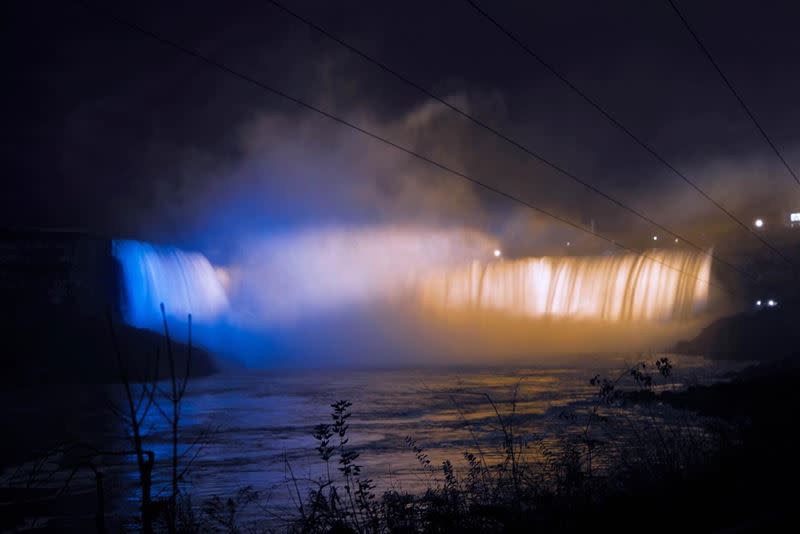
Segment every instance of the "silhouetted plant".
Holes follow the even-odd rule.
[[[594,375],[588,382],[595,389],[588,402],[571,411],[562,411],[558,417],[569,427],[579,427],[570,437],[550,443],[524,431],[516,417],[518,382],[508,407],[485,394],[501,433],[495,456],[485,456],[474,434],[476,451],[463,451],[465,469],[459,469],[448,459],[436,465],[423,445],[409,435],[405,440],[427,481],[427,487],[414,495],[393,489],[378,496],[374,479],[363,477],[359,451],[350,444],[351,401],[341,400],[331,404],[330,422],[316,425],[311,431],[324,471],[318,479],[299,481],[286,458],[288,480],[296,496],[297,514],[286,526],[291,532],[350,532],[367,533],[390,532],[485,532],[519,530],[575,530],[600,509],[603,503],[638,476],[667,476],[694,461],[692,456],[707,452],[691,432],[691,427],[668,424],[651,411],[656,379],[670,379],[673,367],[669,358],[658,358],[654,364],[638,363],[612,379]],[[259,494],[248,486],[229,498],[214,497],[204,502],[197,513],[188,496],[172,485],[173,495],[151,504],[150,522],[159,517],[165,529],[174,532],[220,531],[239,534],[246,511],[260,500]],[[629,424],[632,443],[606,440],[598,434],[601,427],[608,432]],[[633,421],[618,407],[641,401],[649,418]],[[186,379],[175,381],[169,400],[181,399]],[[179,419],[179,411],[173,410],[169,423]],[[173,483],[180,480],[172,463]]]
[[[205,501],[202,506],[203,530],[211,529],[216,532],[224,532],[230,534],[240,534],[243,530],[241,523],[241,515],[243,511],[260,499],[259,493],[254,490],[250,485],[239,490],[235,496],[225,499],[215,496]]]
[[[144,447],[142,426],[151,408],[154,404],[159,367],[160,348],[156,348],[152,376],[146,371],[144,379],[140,384],[134,384],[130,379],[110,313],[108,317],[110,333],[122,383],[125,394],[126,408],[121,410],[112,405],[112,409],[123,422],[129,430],[138,469],[141,500],[140,508],[141,512],[140,518],[143,534],[153,533],[154,515],[154,508],[152,500],[152,473],[155,460],[155,454]],[[134,391],[136,386],[140,387],[138,394]]]
[[[432,481],[435,470],[431,464],[431,461],[429,456],[422,447],[417,444],[417,441],[410,436],[406,436],[405,440],[407,447],[411,449],[414,453],[418,463],[423,471],[427,476],[430,482]]]

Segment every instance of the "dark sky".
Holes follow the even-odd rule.
[[[70,2],[9,2],[4,5],[5,105],[4,177],[0,199],[0,224],[8,226],[66,227],[216,249],[235,235],[297,226],[405,222],[469,226],[498,235],[522,253],[544,253],[561,241],[574,238],[593,252],[591,240],[487,193],[223,73]],[[460,0],[387,2],[285,1],[294,10],[585,179],[703,245],[733,257],[754,253],[759,245],[609,123]],[[743,221],[764,214],[778,225],[788,210],[800,208],[800,188],[781,166],[665,1],[590,1],[534,2],[505,0],[480,4]],[[598,230],[637,246],[653,233],[652,228],[467,122],[268,4],[257,2],[105,2],[103,8],[252,76],[513,194],[585,224],[595,219]],[[800,169],[800,43],[797,38],[797,2],[682,1],[680,7],[796,172]],[[775,234],[781,248],[796,246]]]

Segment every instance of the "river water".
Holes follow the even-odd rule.
[[[465,450],[497,451],[503,435],[491,398],[505,424],[513,423],[516,435],[529,440],[554,438],[577,430],[563,419],[563,412],[586,409],[595,402],[597,388],[588,383],[594,374],[615,377],[638,360],[632,355],[611,358],[583,358],[558,367],[442,369],[346,370],[307,370],[218,375],[192,381],[184,402],[182,431],[188,443],[201,436],[201,447],[187,476],[187,487],[196,499],[230,495],[243,486],[252,486],[277,507],[292,506],[295,492],[292,476],[301,481],[323,477],[324,464],[318,457],[312,431],[316,424],[331,422],[330,404],[340,399],[352,402],[348,445],[361,453],[358,461],[365,476],[375,479],[380,489],[397,488],[414,491],[427,481],[405,438],[410,437],[426,449],[435,466],[448,457],[458,468]],[[677,388],[724,379],[735,366],[694,358],[676,359],[674,375],[660,387]],[[151,425],[149,443],[159,459],[166,460],[170,453],[169,428],[162,414],[152,411],[148,420]],[[165,484],[166,466],[162,466],[158,483]]]
[[[435,466],[447,457],[458,467],[464,465],[463,453],[480,447],[489,454],[498,450],[502,434],[497,413],[488,399],[492,399],[505,424],[514,423],[515,435],[525,440],[553,439],[577,430],[560,416],[566,411],[587,409],[596,400],[596,389],[588,381],[595,374],[614,377],[642,357],[630,356],[566,358],[557,365],[508,368],[321,369],[312,370],[252,371],[221,374],[190,380],[182,407],[180,452],[184,452],[183,465],[190,461],[183,486],[195,505],[212,496],[228,497],[247,485],[260,493],[260,506],[280,510],[293,509],[296,497],[293,479],[302,487],[324,475],[324,463],[318,458],[312,433],[315,424],[331,422],[330,404],[341,399],[352,402],[348,445],[359,452],[363,476],[375,479],[379,490],[392,488],[414,491],[428,481],[405,440],[409,436],[426,449]],[[121,390],[115,388],[103,395],[75,397],[72,415],[70,435],[118,450],[129,448],[124,426],[107,406],[115,398],[121,401]],[[146,447],[156,453],[154,494],[164,496],[169,490],[170,427],[159,409],[151,409],[145,423]],[[122,514],[135,514],[137,473],[133,460],[105,458],[111,508]],[[674,358],[674,373],[661,387],[677,388],[723,380],[740,366],[696,358]],[[70,491],[92,493],[92,480],[88,475],[75,479]],[[158,405],[168,412],[168,405],[162,398]],[[8,482],[10,467],[3,474]],[[628,408],[635,417],[637,407]]]

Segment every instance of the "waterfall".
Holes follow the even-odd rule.
[[[495,311],[536,318],[596,319],[606,321],[639,320],[666,320],[685,319],[703,308],[708,300],[711,263],[710,255],[697,252],[656,250],[643,255],[628,255],[593,257],[550,257],[528,258],[511,261],[474,262],[463,268],[442,270],[428,274],[419,281],[420,296],[426,305],[441,309]]]
[[[655,250],[643,255],[580,257],[535,257],[467,263],[421,261],[419,253],[411,253],[384,237],[371,248],[357,247],[349,241],[333,248],[337,253],[332,261],[331,249],[300,241],[294,249],[285,242],[269,255],[259,251],[253,264],[244,264],[245,276],[239,276],[237,290],[228,295],[224,269],[216,269],[203,254],[131,240],[114,240],[112,250],[121,267],[123,294],[121,309],[125,321],[137,327],[161,329],[160,303],[164,302],[169,316],[183,320],[190,312],[198,324],[209,324],[220,320],[256,328],[260,325],[280,324],[289,303],[303,303],[288,309],[299,317],[319,313],[319,308],[346,308],[354,301],[381,301],[391,298],[419,297],[424,306],[439,310],[497,312],[528,318],[589,319],[605,321],[670,321],[686,319],[702,310],[708,301],[711,264],[710,255],[701,252]],[[253,306],[264,301],[273,304]],[[389,254],[400,249],[404,254]]]
[[[133,240],[115,240],[112,244],[112,255],[120,264],[123,297],[121,307],[122,314],[126,322],[134,326],[161,330],[160,304],[164,303],[168,316],[183,319],[191,313],[196,321],[206,323],[216,320],[228,309],[228,302],[225,290],[213,267],[206,257],[199,253],[183,251],[174,247],[158,246]]]

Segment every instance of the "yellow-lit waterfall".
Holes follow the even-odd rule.
[[[426,305],[438,308],[458,310],[498,311],[520,316],[586,319],[597,319],[606,321],[683,319],[702,309],[708,301],[711,259],[709,254],[685,251],[656,251],[641,255],[628,255],[589,257],[553,257],[527,258],[510,261],[474,262],[469,266],[430,273],[420,280],[421,297]]]

